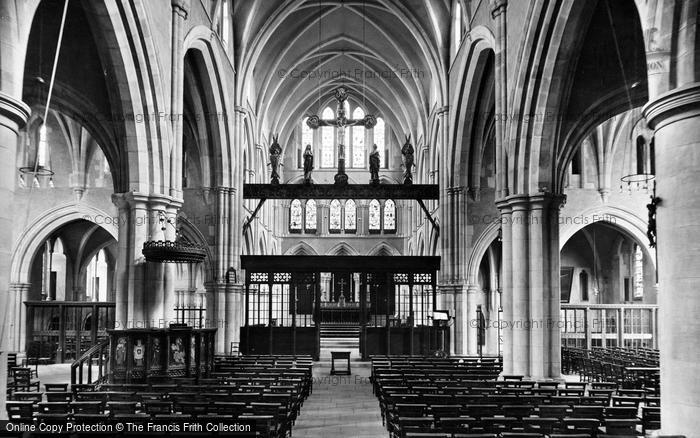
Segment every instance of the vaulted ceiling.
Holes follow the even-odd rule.
[[[365,102],[368,109],[382,115],[397,132],[419,134],[424,133],[430,112],[436,105],[445,105],[449,25],[449,0],[290,0],[286,1],[248,0],[235,2],[234,9],[238,95],[240,104],[251,109],[258,116],[258,129],[282,133],[282,138],[286,138],[304,114],[320,113],[321,106],[328,103],[332,89],[340,85],[345,85],[356,102]]]

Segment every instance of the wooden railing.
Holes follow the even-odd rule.
[[[101,382],[109,375],[109,339],[103,339],[84,353],[84,354],[71,364],[71,385],[87,383],[91,384]],[[97,379],[93,379],[93,366],[97,366]],[[84,370],[87,364],[86,382],[83,382]]]

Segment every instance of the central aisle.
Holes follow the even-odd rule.
[[[378,400],[372,393],[372,387],[369,379],[371,368],[371,362],[357,362],[358,352],[355,348],[350,355],[354,359],[351,364],[353,374],[349,376],[330,376],[330,353],[325,349],[321,349],[321,361],[314,363],[313,373],[314,377],[313,392],[305,402],[291,433],[296,438],[375,438],[388,437],[388,433],[382,425]],[[343,360],[339,367],[346,365]],[[336,368],[340,363],[336,362]]]

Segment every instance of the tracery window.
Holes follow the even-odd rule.
[[[385,123],[382,117],[378,117],[377,122],[373,129],[374,144],[376,144],[380,157],[380,168],[386,168],[387,162],[386,164],[385,147]]]
[[[345,210],[344,214],[345,218],[345,222],[344,227],[346,232],[350,232],[354,233],[357,228],[356,213],[356,206],[355,201],[350,199],[345,202]]]
[[[302,209],[302,205],[300,200],[296,199],[291,202],[290,209],[290,217],[289,228],[291,232],[300,232],[302,228],[302,216],[303,218]]]
[[[383,222],[383,228],[385,232],[396,232],[396,206],[394,200],[387,200],[384,205]]]
[[[341,219],[342,218],[341,211],[341,206],[340,202],[336,199],[331,201],[330,206],[330,213],[329,220],[330,218],[329,229],[332,232],[340,232],[342,228]]]
[[[375,200],[370,201],[369,208],[369,228],[370,232],[379,232],[381,229],[381,207],[379,201]]]
[[[361,125],[352,127],[352,167],[357,168],[365,167],[365,145],[364,141],[365,137],[365,127]],[[353,111],[352,118],[356,120],[363,119],[365,114],[362,108],[358,107]]]
[[[308,118],[304,118],[302,121],[301,134],[302,132],[301,144],[299,150],[298,163],[298,167],[301,168],[303,167],[303,153],[305,150],[307,145],[311,145],[313,150],[313,131],[307,124]]]
[[[305,211],[305,230],[308,232],[315,232],[317,228],[317,209],[315,200],[311,199],[306,202]]]

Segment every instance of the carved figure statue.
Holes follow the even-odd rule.
[[[402,148],[402,154],[404,158],[405,171],[404,176],[404,184],[408,185],[412,184],[412,170],[414,163],[414,149],[410,142],[411,140],[411,136],[410,134],[406,136],[406,141]]]
[[[280,158],[282,153],[282,149],[278,142],[278,134],[273,136],[272,137],[272,143],[269,149],[269,156],[271,168],[271,184],[279,184],[279,175],[278,171],[280,162]]]
[[[376,144],[373,144],[372,151],[369,156],[370,178],[370,184],[379,184],[380,155]]]
[[[307,144],[303,155],[304,179],[304,183],[311,184],[312,182],[311,176],[314,164],[314,158],[312,149],[310,144]]]

